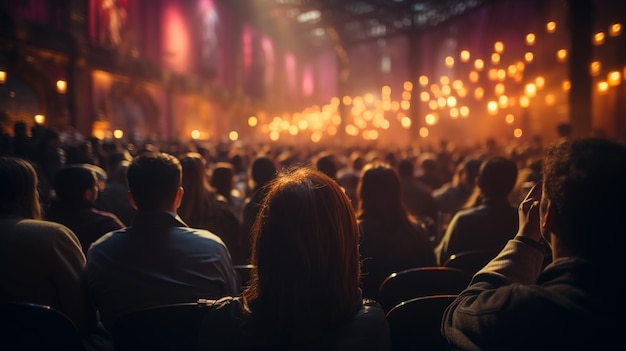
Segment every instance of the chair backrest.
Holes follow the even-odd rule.
[[[441,322],[443,314],[446,308],[453,302],[457,295],[445,295],[435,295],[415,298],[402,302],[391,309],[386,315],[389,326],[392,346],[393,351],[404,350],[418,350],[441,351],[451,350],[451,347],[441,333]]]
[[[51,351],[55,350],[80,351],[85,351],[85,346],[78,331],[72,321],[63,313],[48,306],[29,303],[0,303],[0,339],[0,350],[44,350]]]
[[[198,335],[204,318],[209,315],[211,308],[204,304],[194,302],[173,304],[151,307],[128,313],[118,318],[111,331],[115,350],[195,350],[198,342]]]
[[[399,303],[413,298],[432,295],[453,294],[458,294],[467,287],[471,279],[472,275],[464,270],[449,267],[434,266],[414,268],[394,273],[393,273],[382,282],[379,289],[378,301],[386,312]]]
[[[238,277],[240,285],[242,291],[248,286],[251,276],[251,272],[254,267],[254,265],[250,264],[247,264],[243,265],[234,265],[233,267]]]
[[[481,269],[499,253],[499,251],[489,250],[470,250],[464,251],[451,255],[444,263],[443,266],[461,269],[464,270],[473,275]]]

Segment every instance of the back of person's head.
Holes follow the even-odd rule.
[[[479,173],[482,162],[478,159],[471,158],[463,161],[458,165],[455,174],[455,178],[457,178],[457,183],[465,185],[471,187],[475,184],[475,180]]]
[[[210,185],[215,188],[217,192],[227,198],[230,198],[231,194],[234,184],[234,168],[232,164],[228,162],[218,162],[215,166],[211,174],[210,181]]]
[[[514,161],[507,158],[498,156],[487,159],[481,164],[477,181],[483,195],[484,195],[488,198],[506,198],[513,189],[516,183],[518,174],[517,166]]]
[[[363,170],[357,190],[358,198],[358,212],[359,216],[371,216],[389,218],[389,216],[396,216],[404,214],[402,202],[402,196],[400,180],[395,170],[385,163],[379,163],[377,162],[366,165]]]
[[[561,123],[557,125],[557,133],[559,137],[563,138],[567,138],[571,136],[572,132],[572,128],[570,124],[568,123]]]
[[[398,175],[402,178],[413,178],[415,174],[415,166],[411,159],[404,159],[399,162],[398,167]]]
[[[182,168],[182,185],[187,195],[197,194],[198,193],[202,196],[209,187],[206,170],[206,161],[198,152],[189,152],[179,156],[179,160]]]
[[[334,155],[329,153],[325,153],[320,156],[317,160],[315,164],[316,168],[323,173],[327,175],[333,179],[336,179],[338,170],[337,164]]]
[[[255,183],[255,187],[262,187],[268,183],[276,177],[277,170],[275,165],[273,161],[268,157],[263,156],[255,159],[251,167],[251,177],[253,182]]]
[[[88,190],[96,191],[97,181],[95,172],[87,167],[79,165],[72,165],[61,169],[56,173],[54,181],[54,188],[57,199],[66,204],[81,205],[87,201],[92,202],[95,198],[88,199],[85,196],[85,192]]]
[[[37,186],[38,184],[36,171],[30,163],[24,159],[11,157],[0,157],[0,213],[14,215],[28,218],[37,219],[41,219],[41,210],[38,197]]]
[[[132,160],[127,169],[126,175],[129,188],[139,211],[159,211],[170,210],[175,200],[182,181],[182,169],[179,160],[171,155],[159,152],[144,152]]]
[[[605,260],[621,255],[624,247],[624,224],[623,217],[626,211],[626,150],[623,145],[606,139],[587,138],[554,145],[546,153],[543,165],[544,196],[541,208],[547,206],[545,200],[549,200],[555,211],[556,228],[552,231],[559,239],[572,250],[584,256]],[[623,263],[623,257],[618,260]]]
[[[270,183],[268,193],[261,206],[259,214],[251,232],[253,245],[251,261],[257,268],[252,273],[252,285],[243,293],[254,315],[260,315],[288,328],[300,328],[304,325],[321,328],[334,326],[349,319],[360,306],[360,262],[358,249],[359,229],[349,198],[335,181],[321,172],[310,168],[286,170]]]

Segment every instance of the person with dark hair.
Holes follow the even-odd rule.
[[[63,224],[72,230],[79,239],[83,252],[86,254],[91,244],[103,235],[111,231],[123,228],[124,225],[114,214],[96,209],[94,205],[99,194],[97,178],[95,172],[87,165],[70,165],[60,170],[56,175],[54,183],[55,196],[45,216],[47,220]]]
[[[437,234],[437,230],[438,208],[430,190],[427,186],[418,181],[415,175],[415,167],[414,163],[411,159],[405,158],[399,162],[397,169],[401,184],[403,202],[406,209],[410,214],[414,216],[426,225],[429,231],[429,237],[435,238]]]
[[[392,273],[411,268],[436,265],[433,249],[428,237],[428,232],[424,224],[418,221],[406,211],[403,203],[400,180],[395,170],[385,163],[371,163],[365,166],[357,189],[358,201],[357,217],[362,231],[362,237],[360,246],[363,263],[363,292],[365,297],[376,299],[378,295],[378,288],[384,279]]]
[[[270,183],[277,175],[277,169],[274,163],[269,157],[263,156],[256,158],[253,162],[251,167],[250,174],[252,194],[244,200],[242,216],[242,224],[240,228],[239,241],[243,256],[234,261],[240,264],[245,264],[249,263],[251,251],[250,244],[250,232],[259,211],[261,204],[267,193],[267,189],[266,185]]]
[[[497,156],[488,159],[482,163],[476,182],[479,193],[480,200],[477,205],[460,211],[455,214],[448,226],[444,235],[435,250],[439,264],[443,264],[451,255],[470,250],[491,250],[496,252],[502,249],[508,240],[514,237],[518,227],[517,209],[509,200],[509,196],[516,184],[518,173],[517,166],[514,161],[504,157]]]
[[[361,298],[360,288],[359,227],[349,199],[337,183],[322,172],[309,168],[300,168],[281,173],[271,184],[260,210],[259,217],[252,230],[253,242],[251,262],[254,266],[251,282],[241,297],[210,302],[218,307],[214,315],[217,323],[200,331],[200,349],[215,350],[350,350],[364,349],[390,350],[389,330],[382,309],[377,302]]]
[[[85,273],[85,258],[78,239],[70,229],[60,224],[41,220],[41,208],[38,201],[37,190],[38,179],[35,170],[29,161],[23,159],[10,157],[0,157],[0,281],[0,302],[24,302],[51,306],[67,315],[83,334],[88,334],[95,328],[97,320],[95,310],[89,297]]]
[[[315,161],[315,168],[335,180],[337,180],[338,168],[335,156],[329,152],[321,152],[317,157]]]
[[[239,257],[241,249],[237,239],[239,234],[240,222],[237,216],[232,212],[228,203],[209,186],[205,159],[198,152],[188,152],[179,156],[182,169],[182,185],[185,190],[178,213],[185,222],[191,227],[205,229],[219,236],[227,247],[233,262],[237,262],[234,257]]]
[[[158,152],[145,152],[133,159],[127,170],[130,201],[138,211],[132,226],[106,234],[92,245],[87,256],[87,269],[89,285],[104,326],[110,331],[118,317],[133,310],[165,304],[195,301],[202,296],[217,298],[239,292],[237,280],[227,248],[218,236],[206,230],[189,228],[176,213],[183,197],[182,170],[179,160],[171,155]]]
[[[234,215],[239,218],[241,211],[243,200],[235,191],[235,179],[234,166],[228,162],[217,162],[213,168],[209,180],[211,187],[213,187],[222,200],[226,202]]]
[[[471,283],[444,312],[441,331],[455,350],[613,350],[616,340],[626,325],[624,318],[623,287],[626,279],[623,252],[626,242],[623,216],[626,210],[626,147],[606,139],[586,138],[557,144],[548,149],[544,158],[542,183],[534,186],[519,207],[519,230],[496,257],[475,275]],[[549,246],[553,261],[544,267],[545,245]]]

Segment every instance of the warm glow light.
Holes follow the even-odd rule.
[[[0,84],[4,84],[6,81],[6,71],[0,71]]]
[[[410,128],[411,124],[411,120],[410,118],[405,116],[406,117],[402,117],[401,121],[401,125],[406,129]]]
[[[67,82],[64,80],[59,80],[56,82],[57,92],[61,94],[62,94],[66,93],[67,87]]]
[[[271,131],[269,135],[270,139],[270,140],[275,141],[277,141],[278,140],[280,135],[278,131]]]
[[[557,61],[560,62],[566,62],[567,58],[567,50],[565,49],[561,49],[556,52]]]
[[[451,91],[451,89],[449,85],[444,85],[443,87],[442,85],[441,91],[444,96],[446,96],[450,95]]]
[[[491,60],[492,64],[496,65],[500,63],[500,58],[501,58],[499,53],[493,53],[491,56]]]
[[[552,106],[554,105],[556,101],[556,96],[555,98],[554,94],[547,94],[545,98],[545,101],[548,106]]]
[[[600,73],[601,69],[601,65],[600,61],[593,61],[590,66],[590,74],[593,76],[598,76]]]
[[[439,107],[437,100],[432,100],[430,101],[429,101],[428,105],[431,110],[437,110]]]
[[[34,119],[35,123],[42,125],[45,121],[45,116],[41,114],[38,114],[34,116]]]
[[[513,133],[515,138],[519,138],[523,135],[523,131],[519,128],[516,128]]]
[[[528,108],[530,104],[530,100],[529,97],[525,96],[521,96],[520,99],[520,106],[524,108]]]
[[[460,88],[462,89],[458,89],[457,93],[459,97],[463,98],[464,97],[467,95],[467,89],[464,87]]]
[[[440,77],[440,81],[441,85],[449,85],[450,83],[450,79],[449,77],[444,75]]]
[[[452,119],[457,119],[459,116],[459,110],[456,108],[451,108],[449,112]]]
[[[526,44],[530,46],[534,45],[536,41],[536,37],[534,33],[528,33],[526,36]]]
[[[501,81],[505,80],[506,76],[506,71],[503,69],[499,69],[496,74],[497,80]]]
[[[535,80],[535,82],[537,90],[540,90],[544,88],[545,84],[545,78],[542,76],[538,76]]]
[[[499,107],[503,109],[504,108],[508,107],[508,96],[504,95],[502,95],[498,97],[498,103]]]
[[[200,137],[200,131],[198,130],[192,130],[191,134],[191,138],[195,140],[199,139]]]
[[[426,102],[430,99],[430,95],[429,93],[424,91],[420,93],[420,100],[424,102]]]
[[[505,120],[507,124],[512,124],[514,122],[515,118],[513,114],[508,114],[505,116]]]
[[[405,91],[410,91],[408,92],[412,91],[413,87],[413,83],[410,81],[406,81],[403,83],[403,87]]]
[[[117,129],[113,131],[113,134],[114,138],[119,139],[120,139],[124,136],[124,132],[122,130],[118,129]]]
[[[229,140],[234,141],[238,140],[239,138],[238,132],[234,131],[231,131],[229,134]]]
[[[359,132],[359,128],[355,126],[350,124],[345,127],[345,133],[348,135],[353,136],[357,136]]]
[[[534,54],[531,52],[526,52],[524,55],[524,60],[528,63],[529,63],[533,62],[534,58]]]
[[[470,111],[469,107],[465,106],[461,106],[459,110],[461,117],[466,118],[469,116]]]
[[[322,137],[321,133],[317,132],[315,132],[311,134],[311,140],[313,143],[317,143],[317,142],[321,141],[321,137]]]
[[[451,96],[447,98],[447,105],[450,107],[455,107],[457,104],[457,99],[453,96]]]
[[[425,117],[425,122],[427,125],[431,125],[431,126],[437,123],[437,118],[435,114],[427,114]]]
[[[607,81],[610,87],[611,86],[612,87],[620,85],[622,80],[620,71],[612,71],[607,74]]]
[[[410,101],[406,100],[404,100],[400,103],[400,107],[404,110],[409,110],[410,108]]]
[[[402,99],[405,100],[410,100],[411,98],[411,93],[408,91],[404,91],[402,94]]]
[[[427,76],[423,75],[419,77],[419,84],[422,86],[427,86],[429,82],[429,80]]]
[[[484,61],[481,59],[476,59],[474,63],[474,66],[477,71],[482,71],[482,70],[484,67]]]
[[[460,54],[460,58],[461,62],[468,62],[470,58],[470,52],[467,50],[462,50]]]
[[[507,73],[509,77],[514,77],[518,71],[518,69],[516,65],[509,65],[507,68]]]
[[[537,91],[537,87],[534,83],[530,83],[526,85],[524,90],[527,97],[532,97],[536,96]]]
[[[604,43],[605,37],[605,33],[603,32],[599,32],[595,34],[594,37],[593,41],[594,45],[601,45]]]
[[[386,85],[382,87],[381,90],[382,95],[390,95],[391,93],[391,87],[387,85]]]
[[[457,79],[458,80],[453,81],[452,86],[455,90],[458,90],[463,88],[463,83],[462,81]]]
[[[604,94],[608,92],[609,86],[608,82],[604,81],[600,81],[597,86],[598,87],[598,91],[600,94]]]
[[[498,70],[494,68],[493,68],[488,71],[488,79],[493,81],[497,80],[498,76]]]
[[[251,127],[256,127],[258,124],[258,118],[255,116],[250,116],[248,119],[248,125]]]
[[[428,128],[424,127],[422,127],[421,129],[420,127],[419,133],[420,137],[424,138],[428,137],[429,133],[429,132]]]
[[[502,53],[504,49],[504,44],[500,41],[498,41],[494,43],[494,51],[497,53]]]
[[[552,21],[551,21],[546,24],[546,31],[549,33],[554,33],[556,29],[556,22]]]
[[[478,72],[474,71],[471,71],[469,75],[469,78],[470,82],[474,83],[478,82],[479,78],[479,76]]]
[[[622,29],[622,25],[619,23],[613,23],[609,28],[609,36],[614,37],[619,36],[621,33]]]
[[[444,97],[440,97],[439,99],[438,97],[437,103],[440,108],[441,108],[445,107],[447,102],[445,98]]]
[[[454,58],[450,56],[447,56],[445,59],[445,63],[446,67],[450,68],[454,67]]]
[[[569,91],[571,88],[571,82],[568,80],[564,80],[562,83],[562,87],[563,91]]]
[[[484,94],[484,89],[481,87],[477,87],[474,92],[474,96],[476,100],[481,100],[483,98]]]
[[[350,96],[344,96],[342,99],[342,103],[347,106],[352,104],[352,97]]]
[[[487,108],[488,112],[490,115],[494,115],[497,114],[498,110],[498,103],[495,101],[489,101],[487,104]]]
[[[499,83],[494,87],[494,91],[497,96],[501,95],[505,93],[505,85],[501,83]]]

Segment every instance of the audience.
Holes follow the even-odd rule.
[[[435,250],[439,264],[444,264],[451,255],[470,250],[492,250],[496,252],[501,250],[509,239],[513,238],[518,229],[518,222],[517,209],[509,201],[509,196],[516,183],[518,172],[516,164],[508,158],[497,156],[486,160],[482,164],[475,184],[479,190],[479,201],[477,205],[460,211],[456,213],[449,224],[443,237]]]
[[[129,200],[138,211],[132,226],[106,234],[92,245],[88,253],[87,268],[89,287],[105,328],[111,330],[117,318],[128,312],[147,307],[171,303],[195,301],[201,297],[217,298],[238,293],[237,279],[228,251],[219,237],[205,230],[188,228],[176,213],[183,196],[181,185],[182,173],[180,162],[175,157],[163,153],[146,151],[133,159],[127,170],[127,179],[130,191]]]
[[[222,319],[217,325],[205,328],[200,334],[201,349],[259,350],[263,349],[306,350],[355,350],[359,349],[390,350],[390,344],[387,324],[381,307],[374,301],[362,299],[360,290],[359,230],[353,209],[347,196],[334,180],[319,171],[307,168],[302,168],[277,176],[261,206],[259,217],[252,230],[253,240],[252,263],[257,267],[252,272],[252,282],[240,298],[228,298],[214,303],[220,307],[216,312]]]
[[[0,302],[24,302],[47,305],[66,314],[84,335],[92,332],[96,326],[96,313],[88,293],[85,271],[85,257],[81,250],[80,242],[74,233],[64,225],[41,220],[41,210],[37,195],[38,178],[34,169],[28,160],[10,157],[0,157],[0,281]]]
[[[426,225],[429,231],[429,236],[434,238],[437,234],[437,229],[436,222],[438,218],[438,210],[435,201],[429,188],[416,179],[415,174],[415,166],[411,159],[406,158],[400,161],[397,167],[398,175],[400,178],[403,202],[406,209],[409,213],[417,218]]]
[[[605,350],[618,348],[616,338],[624,329],[622,288],[625,282],[623,252],[625,242],[623,216],[626,211],[626,151],[624,146],[605,139],[588,138],[562,142],[550,148],[545,155],[542,185],[535,185],[519,208],[519,229],[515,238],[509,241],[497,257],[475,275],[471,283],[446,310],[442,323],[442,332],[455,350]],[[543,269],[545,251],[544,242],[549,245],[553,262]]]
[[[357,189],[358,199],[358,206],[357,215],[362,234],[360,249],[363,262],[363,293],[365,297],[376,299],[379,286],[384,279],[392,273],[411,268],[436,265],[436,261],[431,243],[425,226],[415,220],[404,208],[402,197],[400,180],[396,172],[389,165],[381,163],[373,163],[365,166]]]
[[[251,238],[250,232],[259,211],[264,198],[266,197],[268,189],[267,185],[277,176],[277,169],[273,161],[268,157],[262,156],[255,159],[252,164],[250,174],[252,194],[246,198],[243,205],[242,222],[239,238],[240,247],[245,255],[235,262],[242,264],[248,264],[251,252],[250,244]]]
[[[54,188],[56,196],[45,216],[47,220],[63,224],[72,230],[78,238],[84,253],[86,254],[91,244],[103,235],[111,231],[120,229],[126,226],[114,214],[96,209],[94,205],[99,193],[96,173],[87,166],[73,165],[62,169],[55,175]]]
[[[220,237],[228,249],[233,260],[241,255],[238,237],[240,225],[239,220],[232,212],[228,203],[209,186],[205,159],[197,152],[183,153],[179,158],[182,168],[182,186],[185,191],[178,213],[186,224],[194,228],[206,229]]]

